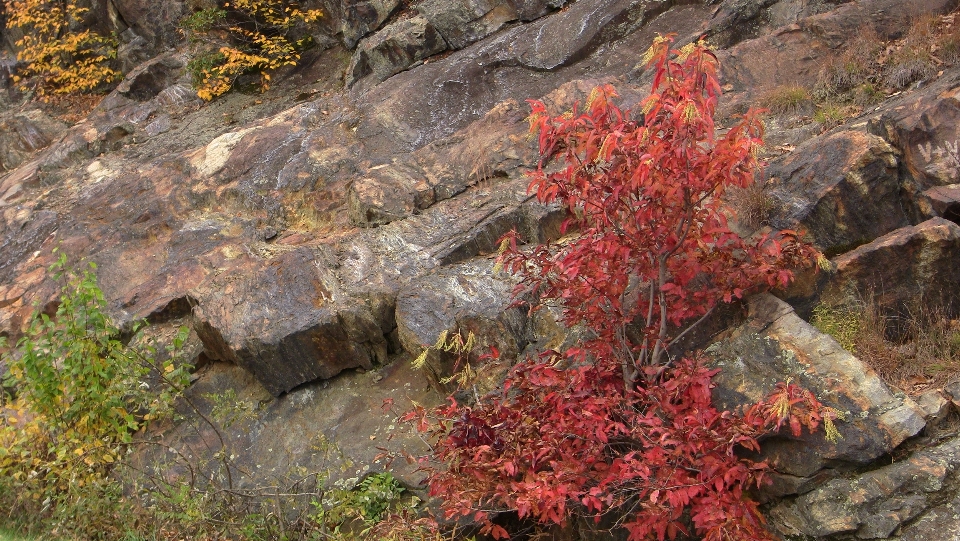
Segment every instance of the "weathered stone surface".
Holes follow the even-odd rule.
[[[638,0],[602,0],[598,2],[578,2],[529,24],[507,29],[479,43],[417,68],[416,74],[405,72],[392,77],[389,85],[357,90],[359,106],[364,115],[357,132],[366,145],[378,148],[395,148],[399,152],[414,150],[452,134],[479,118],[497,104],[512,100],[521,104],[532,96],[541,96],[572,80],[593,79],[608,73],[623,73],[637,64],[637,51],[647,47],[656,32],[694,33],[708,9],[698,5],[687,6],[665,13],[672,4],[669,0],[642,2]],[[603,61],[590,57],[604,44],[623,38],[618,47],[607,50]],[[591,77],[585,77],[577,62],[598,63]],[[417,96],[416,106],[400,96]]]
[[[422,60],[447,49],[447,44],[430,21],[423,17],[419,16],[402,20],[388,25],[374,35],[362,41],[356,51],[347,70],[346,82],[349,87],[361,79],[369,77],[374,84],[385,80],[391,76],[407,69]]]
[[[120,73],[128,73],[136,68],[141,64],[151,59],[155,55],[155,50],[151,44],[143,37],[137,34],[132,29],[128,28],[120,35],[121,43],[117,51],[117,60],[120,65]]]
[[[928,424],[935,424],[943,420],[949,415],[951,407],[951,402],[945,398],[940,390],[934,389],[923,392],[914,399],[923,411]]]
[[[425,363],[430,380],[440,389],[450,392],[456,389],[456,384],[444,385],[442,381],[464,367],[466,361],[490,369],[489,363],[477,363],[477,356],[488,352],[491,346],[496,347],[501,356],[500,363],[515,360],[528,342],[528,319],[524,309],[517,307],[509,308],[512,301],[511,292],[516,281],[508,275],[493,271],[494,262],[490,259],[476,259],[464,263],[442,267],[436,271],[411,282],[397,297],[397,323],[400,342],[406,351],[417,354],[434,345],[441,333],[459,334],[465,340],[470,332],[476,337],[478,349],[463,355],[453,352],[430,351]],[[500,381],[486,381],[481,392],[490,390]]]
[[[721,116],[742,113],[759,101],[764,94],[779,86],[790,85],[812,86],[824,62],[843,51],[853,43],[863,28],[869,27],[882,36],[898,40],[911,24],[915,13],[942,12],[954,7],[950,0],[865,0],[853,2],[845,0],[725,0],[710,17],[707,29],[711,42],[729,44],[719,50],[724,82],[732,86],[720,104]],[[775,129],[768,131],[768,141],[780,138]],[[914,98],[905,100],[911,104]]]
[[[936,215],[956,223],[960,222],[960,184],[952,184],[944,186],[936,186],[924,191],[921,195],[922,199],[929,204],[929,212]]]
[[[960,226],[942,218],[934,218],[917,225],[899,229],[835,258],[836,272],[823,295],[832,299],[855,299],[872,291],[881,306],[894,309],[913,305],[919,300],[929,306],[942,305],[956,301],[957,286],[960,282]]]
[[[385,335],[393,329],[382,329],[378,323],[381,317],[354,299],[345,299],[337,287],[337,279],[325,272],[310,249],[301,248],[279,255],[256,275],[230,284],[204,297],[196,313],[198,320],[197,330],[209,357],[238,364],[252,373],[271,394],[277,396],[303,383],[332,377],[345,369],[361,367],[368,369],[387,360],[387,342]],[[309,278],[303,275],[303,269],[315,269],[315,275]]]
[[[916,517],[938,498],[939,493],[955,480],[957,470],[960,466],[960,439],[955,438],[933,448],[916,452],[908,459],[850,478],[835,479],[791,501],[778,504],[771,513],[775,524],[783,535],[808,535],[818,537],[845,532],[854,532],[859,539],[887,539],[901,525]],[[949,539],[938,535],[929,539]]]
[[[136,69],[129,73],[116,89],[117,92],[136,101],[141,102],[155,98],[161,92],[174,84],[183,77],[184,73],[185,60],[181,55],[168,53],[139,64]]]
[[[252,479],[274,479],[316,459],[300,432],[338,437],[355,463],[373,462],[381,438],[370,415],[389,391],[427,403],[418,393],[376,386],[375,375],[409,367],[408,357],[361,375],[346,367],[366,367],[404,349],[394,316],[398,294],[436,298],[420,305],[440,322],[455,322],[486,310],[475,297],[445,287],[482,285],[496,277],[467,271],[486,263],[501,233],[515,226],[530,240],[555,239],[563,212],[532,203],[523,173],[537,163],[536,141],[527,137],[525,98],[543,98],[551,112],[561,113],[599,83],[614,83],[629,108],[646,92],[638,56],[657,32],[694,38],[703,32],[718,2],[603,0],[515,0],[509,3],[517,21],[461,50],[423,62],[401,55],[402,71],[380,85],[372,75],[345,91],[341,80],[347,57],[342,49],[308,52],[303,66],[276,74],[271,90],[260,95],[232,93],[206,105],[170,70],[170,87],[144,79],[141,86],[110,94],[87,121],[0,179],[0,262],[0,330],[14,338],[33,302],[47,303],[57,290],[45,271],[56,245],[74,261],[95,260],[112,314],[122,323],[144,316],[157,322],[195,310],[206,358],[229,359],[245,368],[214,362],[199,377],[196,396],[234,389],[261,415],[228,435],[244,443],[237,451]],[[790,466],[778,479],[781,495],[809,491],[835,474],[819,467],[855,463],[885,451],[917,427],[918,412],[857,371],[802,327],[795,342],[764,329],[760,354],[743,358],[768,359],[773,367],[750,389],[729,386],[755,398],[785,376],[780,367],[790,365],[809,389],[822,389],[826,403],[868,415],[839,424],[848,437],[835,447],[811,438],[800,444],[785,437],[767,442],[772,455]],[[724,56],[724,77],[736,75],[735,86],[809,80],[816,64],[855,34],[840,15],[856,7],[857,23],[876,23],[881,32],[907,15],[889,0],[844,3],[780,0],[753,18],[768,28],[795,19],[799,27],[739,43],[737,56]],[[880,123],[851,122],[841,140],[859,143],[862,153],[824,152],[810,170],[829,179],[851,163],[887,179],[900,174],[899,145]],[[530,322],[515,347],[535,338],[560,348],[566,334],[546,317]],[[359,1],[305,0],[304,7],[324,7],[329,35],[344,34],[340,10]],[[512,355],[513,329],[492,312],[484,324]],[[841,367],[836,378],[805,370],[784,351]],[[955,87],[956,68],[945,67],[945,74],[929,87],[941,92]],[[926,90],[890,99],[889,108],[907,106]],[[809,348],[825,349],[835,364],[814,356]],[[407,339],[410,349],[437,339],[425,334],[422,340]],[[427,382],[411,373],[411,388],[425,390]],[[340,372],[327,386],[310,380]],[[803,17],[828,8],[818,24]],[[204,444],[181,433],[185,447]],[[850,232],[832,224],[831,235],[842,237]],[[145,19],[127,21],[141,34]],[[886,206],[869,209],[886,221]],[[391,0],[368,0],[390,11]],[[384,24],[379,10],[368,28]],[[566,9],[522,25],[565,4]],[[179,9],[177,2],[147,10]],[[865,188],[843,177],[839,185]],[[422,48],[422,37],[410,36],[410,43]],[[818,144],[836,144],[833,133]],[[213,4],[191,0],[190,8]],[[161,15],[156,33],[168,23]],[[410,9],[397,18],[418,16]],[[924,1],[903,2],[912,9]],[[365,40],[373,44],[383,30]]]
[[[398,163],[371,170],[370,176],[359,179],[352,184],[347,195],[351,220],[358,225],[369,226],[377,226],[410,216],[413,212],[429,207],[435,200],[433,188],[424,180],[422,171]]]
[[[163,446],[146,449],[134,459],[144,465],[162,464],[162,474],[170,476],[186,473],[185,457],[202,471],[210,467],[209,454],[222,449],[231,459],[234,487],[238,489],[269,486],[288,488],[293,481],[315,473],[327,482],[356,483],[365,475],[389,469],[408,489],[416,491],[424,476],[418,464],[382,456],[385,450],[417,456],[429,451],[412,424],[396,422],[396,415],[414,401],[427,407],[439,404],[439,397],[431,392],[424,376],[410,366],[409,357],[373,371],[347,371],[333,380],[307,385],[276,399],[244,369],[225,363],[210,363],[198,372],[196,381],[188,391],[191,400],[208,419],[215,419],[222,439],[190,410],[181,411],[188,420],[165,434]],[[283,502],[286,508],[310,508],[310,499],[291,496]],[[182,451],[181,460],[170,462],[169,446]],[[384,400],[394,400],[396,411],[383,411]],[[222,398],[217,397],[232,397],[225,404]]]
[[[570,0],[508,0],[513,6],[521,21],[532,21],[548,13],[552,9],[557,9],[562,7],[567,4]]]
[[[904,527],[900,535],[896,537],[894,541],[931,541],[936,539],[951,540],[960,538],[960,495],[947,502],[928,511],[921,517],[912,523]]]
[[[748,40],[767,41],[771,34],[778,35],[784,26],[798,24],[804,30],[826,40],[834,50],[847,41],[865,26],[870,26],[883,36],[900,37],[911,21],[912,13],[927,12],[945,12],[954,6],[947,0],[870,0],[854,2],[850,0],[725,0],[720,4],[709,23],[707,35],[722,48],[727,48]],[[803,62],[809,58],[797,58]]]
[[[416,8],[437,30],[451,49],[460,49],[497,31],[509,22],[517,20],[519,16],[514,5],[507,0],[423,0],[417,4]]]
[[[915,190],[920,191],[936,186],[944,186],[960,182],[960,153],[957,148],[960,143],[960,83],[955,77],[951,77],[925,90],[918,96],[884,112],[876,122],[876,130],[887,138],[903,152],[902,162],[910,180],[916,185]]]
[[[371,167],[368,176],[352,184],[348,193],[350,216],[355,225],[376,226],[409,216],[438,202],[454,197],[473,186],[483,189],[485,184],[492,185],[500,180],[520,177],[523,170],[535,167],[538,157],[532,142],[523,140],[528,128],[523,107],[514,101],[509,100],[493,107],[485,116],[454,135],[434,142],[405,157],[395,159],[393,163]],[[570,85],[580,90],[586,88],[587,83]],[[564,93],[557,91],[551,97]]]
[[[65,124],[50,117],[38,109],[31,109],[21,113],[0,116],[0,171],[7,171],[15,169],[30,159],[36,152],[45,148],[62,135],[68,129]]]
[[[910,399],[892,392],[872,370],[846,351],[828,335],[821,333],[794,313],[790,306],[768,293],[751,297],[749,319],[728,338],[709,349],[721,371],[716,378],[715,401],[725,409],[756,402],[772,390],[775,383],[789,378],[803,387],[814,391],[821,402],[842,412],[847,419],[836,424],[843,438],[835,442],[827,441],[822,430],[795,439],[784,431],[778,438],[765,442],[764,452],[778,471],[800,477],[809,477],[825,466],[838,463],[865,464],[890,451],[906,439],[918,433],[925,426],[923,411]]]
[[[143,37],[158,51],[182,42],[183,38],[179,25],[181,19],[189,14],[188,2],[184,0],[165,0],[161,2],[146,0],[114,0],[109,3],[114,6],[122,18],[134,31],[138,35]]]
[[[341,21],[340,28],[345,45],[352,50],[359,40],[380,28],[400,4],[400,0],[341,0]]]
[[[772,221],[775,228],[796,229],[800,227],[809,232],[817,246],[828,255],[841,253],[909,223],[900,198],[901,188],[898,173],[898,151],[880,137],[857,131],[840,131],[809,141],[768,168],[773,185],[770,195],[777,207]]]

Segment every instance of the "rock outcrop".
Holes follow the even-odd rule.
[[[923,410],[910,399],[892,392],[876,373],[843,348],[830,336],[822,333],[796,315],[789,305],[768,293],[751,298],[748,320],[723,341],[708,348],[721,371],[716,378],[715,401],[727,409],[735,408],[738,404],[755,403],[771,392],[777,382],[789,379],[808,389],[815,389],[820,401],[839,412],[843,421],[837,424],[842,438],[834,442],[828,441],[821,431],[801,438],[783,437],[766,443],[764,452],[778,472],[794,477],[794,482],[814,476],[825,467],[839,467],[844,463],[857,465],[867,463],[891,451],[907,439],[919,433],[925,426]]]
[[[570,109],[600,83],[615,83],[624,105],[634,106],[649,86],[641,55],[657,33],[676,32],[679,44],[706,34],[719,44],[726,94],[720,104],[721,124],[779,84],[810,84],[827,58],[845,49],[861,27],[871,26],[883,39],[898,39],[914,13],[943,13],[955,6],[951,0],[733,0],[717,1],[635,0],[313,0],[303,6],[325,10],[323,47],[305,54],[305,65],[276,74],[271,90],[257,96],[234,92],[206,105],[192,92],[182,48],[176,20],[203,2],[115,0],[112,27],[125,34],[127,77],[86,119],[70,127],[36,108],[8,106],[0,117],[0,334],[16,340],[35,305],[50,306],[58,286],[47,273],[55,247],[79,264],[94,261],[112,314],[122,325],[144,317],[159,327],[189,323],[200,369],[190,393],[206,416],[216,408],[214,397],[233,391],[251,415],[224,431],[248,484],[289,478],[294,467],[326,468],[314,445],[331,440],[360,467],[383,468],[378,447],[395,431],[395,446],[417,454],[420,441],[378,412],[384,398],[440,404],[456,362],[477,360],[431,352],[425,374],[408,363],[443,333],[474,333],[481,344],[495,346],[501,356],[476,387],[491,390],[520,355],[577,338],[558,326],[552,312],[510,308],[514,278],[493,270],[499,237],[514,228],[530,243],[558,239],[565,211],[539,205],[527,191],[527,173],[541,161],[527,121],[526,99],[542,99],[554,113]],[[764,453],[778,469],[766,496],[777,526],[785,535],[913,540],[958,528],[957,439],[934,439],[956,414],[960,390],[911,398],[885,384],[855,356],[805,322],[784,302],[766,294],[752,299],[748,318],[711,350],[719,367],[717,402],[731,409],[758,398],[789,376],[846,416],[838,443],[816,435],[768,439]],[[827,132],[804,115],[769,122],[778,147],[769,153],[769,225],[802,230],[831,258],[833,270],[808,279],[804,301],[876,290],[890,306],[918,297],[954,302],[960,277],[960,165],[957,161],[960,68],[944,61],[940,75],[892,96]],[[199,454],[217,438],[186,423],[166,435],[167,444]],[[398,461],[391,467],[412,486],[420,477]],[[135,459],[156,464],[159,458],[146,452]]]
[[[960,281],[960,226],[943,218],[933,218],[917,225],[896,230],[835,258],[836,273],[822,295],[832,300],[857,299],[868,295],[875,296],[879,305],[892,309],[912,308],[921,301],[924,305],[942,307],[956,301],[955,287]]]
[[[808,141],[770,167],[767,172],[774,182],[770,195],[777,207],[772,226],[783,229],[800,226],[810,234],[818,248],[829,255],[841,253],[910,223],[903,207],[898,169],[898,151],[880,137],[852,130],[836,132]]]

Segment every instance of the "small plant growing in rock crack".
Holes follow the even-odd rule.
[[[832,427],[832,415],[808,392],[788,383],[778,383],[766,400],[738,412],[719,412],[710,401],[713,374],[699,355],[675,358],[672,347],[722,302],[730,302],[754,290],[788,285],[794,268],[812,265],[817,253],[794,232],[779,231],[744,240],[729,230],[721,205],[726,188],[752,184],[763,130],[759,116],[753,110],[721,137],[715,135],[713,116],[720,93],[717,59],[702,41],[672,51],[672,37],[658,37],[643,59],[654,75],[650,96],[641,102],[642,118],[613,104],[617,92],[608,84],[595,89],[584,106],[555,117],[542,104],[532,100],[531,131],[537,133],[542,159],[529,187],[543,203],[559,202],[570,214],[562,229],[579,231],[577,237],[521,251],[517,233],[508,233],[501,259],[506,269],[521,276],[516,295],[561,303],[566,326],[585,325],[594,335],[566,351],[547,351],[516,364],[500,388],[468,406],[456,402],[430,411],[420,406],[402,417],[436,436],[432,457],[427,458],[430,494],[438,498],[448,520],[471,520],[496,539],[511,535],[495,516],[511,511],[523,521],[561,525],[578,516],[597,521],[617,515],[614,527],[626,529],[630,541],[675,538],[683,533],[710,541],[773,540],[748,489],[763,483],[768,465],[740,458],[739,450],[758,451],[758,440],[783,428],[797,435],[822,423]]]
[[[218,7],[201,10],[184,19],[181,24],[196,48],[187,66],[199,97],[209,101],[229,91],[244,74],[258,74],[257,86],[263,91],[269,88],[271,72],[283,66],[293,66],[299,62],[302,50],[312,43],[312,37],[303,31],[303,27],[318,20],[322,15],[321,10],[302,10],[297,3],[284,0],[234,0],[230,2],[220,2]]]
[[[110,66],[110,61],[115,58],[118,44],[115,38],[99,35],[89,29],[80,31],[73,29],[80,24],[89,8],[83,7],[74,0],[8,0],[4,7],[8,28],[20,30],[24,35],[15,42],[17,58],[25,66],[13,77],[22,90],[33,90],[42,101],[52,95],[74,94],[92,91],[119,80],[120,74]]]

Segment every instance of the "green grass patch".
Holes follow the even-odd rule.
[[[23,534],[8,528],[0,527],[0,541],[33,541],[37,538]]]

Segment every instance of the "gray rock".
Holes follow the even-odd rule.
[[[901,188],[898,171],[897,150],[880,137],[857,131],[839,131],[807,142],[767,169],[774,186],[770,193],[776,208],[771,224],[778,229],[802,229],[809,232],[817,246],[829,256],[841,253],[908,224],[909,220],[900,198]]]
[[[881,307],[894,310],[915,305],[919,298],[927,306],[943,306],[956,300],[956,284],[960,283],[960,226],[942,218],[934,218],[917,225],[899,229],[835,258],[836,272],[822,295],[826,298],[840,300],[849,298],[856,299],[865,294],[873,293]]]
[[[916,402],[923,411],[928,424],[935,424],[947,417],[950,413],[951,401],[947,400],[939,390],[933,389],[925,392],[916,397]]]
[[[859,539],[885,539],[903,524],[913,519],[938,500],[940,493],[955,477],[960,464],[960,439],[955,438],[935,447],[917,452],[905,460],[855,476],[833,480],[791,501],[786,501],[776,505],[770,513],[775,527],[783,535],[806,535],[818,537],[853,531]],[[930,539],[947,539],[938,535]]]
[[[495,106],[482,118],[471,124],[459,133],[434,142],[407,156],[370,168],[365,176],[350,185],[347,198],[351,220],[360,226],[376,226],[409,216],[438,202],[457,196],[473,185],[480,192],[489,192],[489,187],[505,179],[521,177],[524,169],[535,167],[538,156],[532,142],[523,141],[528,128],[523,107],[511,99]],[[548,233],[536,232],[531,238],[539,238]]]
[[[339,281],[322,267],[310,250],[299,249],[279,255],[255,275],[204,297],[196,312],[197,322],[196,328],[209,358],[236,363],[249,371],[275,397],[303,383],[333,377],[345,369],[361,367],[369,369],[387,359],[387,335],[392,328],[381,329],[382,315],[374,312],[357,299],[345,298],[338,287]],[[310,279],[302,278],[302,269],[314,269],[315,275]]]
[[[439,404],[442,398],[431,392],[423,375],[411,368],[409,359],[403,358],[375,371],[347,371],[334,380],[305,385],[276,399],[245,370],[227,363],[210,363],[198,371],[196,382],[188,389],[188,395],[204,416],[215,423],[219,435],[193,411],[180,409],[186,420],[165,433],[162,446],[141,447],[131,462],[149,468],[160,466],[164,476],[188,475],[185,459],[191,460],[197,472],[223,474],[219,461],[209,461],[208,454],[222,450],[229,460],[235,488],[275,486],[286,489],[297,480],[310,481],[309,474],[316,474],[331,487],[335,483],[355,483],[369,473],[389,471],[409,489],[426,498],[417,488],[424,477],[418,463],[400,458],[425,454],[430,451],[412,424],[398,422],[396,416],[415,402],[429,408]],[[309,509],[311,504],[309,495],[290,495],[284,499],[284,509]],[[178,461],[166,451],[172,446],[182,453]],[[384,411],[384,400],[394,401],[394,411]],[[397,453],[396,461],[385,450]]]
[[[928,213],[945,218],[956,223],[960,220],[960,184],[951,184],[949,185],[932,187],[921,193],[921,204],[926,203],[929,207]]]
[[[951,540],[960,539],[960,495],[951,500],[928,511],[921,517],[912,523],[904,527],[897,541],[918,541]]]
[[[183,37],[179,25],[181,19],[189,14],[188,2],[184,0],[166,0],[162,2],[156,2],[148,0],[115,0],[111,3],[119,13],[123,20],[129,24],[134,33],[144,38],[157,51],[172,47],[183,41]]]
[[[509,363],[516,359],[528,342],[528,323],[525,310],[519,307],[509,308],[512,301],[511,294],[515,281],[511,276],[492,271],[494,262],[490,259],[476,259],[464,263],[442,267],[436,271],[411,282],[409,286],[401,290],[397,300],[397,323],[400,341],[406,351],[417,354],[434,345],[441,333],[459,333],[465,340],[470,332],[476,337],[477,348],[462,355],[456,352],[428,351],[425,368],[431,382],[442,392],[451,392],[457,388],[457,383],[447,384],[444,380],[463,368],[468,361],[474,367],[485,366],[489,377],[480,390],[481,394],[494,388],[509,364],[504,364],[490,375],[490,363],[478,362],[478,356],[489,352],[489,346],[496,347],[500,354],[499,363]]]
[[[369,175],[352,183],[347,195],[350,217],[355,224],[365,226],[377,226],[410,216],[415,211],[429,207],[435,200],[433,187],[428,184],[419,170],[399,164],[385,165],[370,171]]]
[[[121,34],[121,44],[117,51],[117,60],[120,65],[120,69],[121,73],[128,73],[144,62],[154,56],[156,52],[152,45],[143,37],[136,34],[133,30],[129,28]]]
[[[451,49],[460,49],[497,31],[506,24],[519,18],[516,7],[507,0],[423,0],[415,7],[437,30]]]
[[[765,444],[764,454],[778,471],[800,477],[809,477],[827,465],[844,463],[865,464],[892,450],[905,440],[921,431],[925,425],[923,411],[910,399],[900,394],[894,394],[876,374],[827,335],[820,332],[795,314],[790,306],[768,293],[751,297],[749,318],[724,341],[708,348],[721,372],[715,377],[714,399],[720,408],[731,409],[757,401],[772,390],[775,383],[788,379],[814,393],[823,404],[844,414],[845,420],[836,423],[842,438],[835,442],[828,441],[821,430],[795,438],[785,431]]]
[[[176,53],[169,53],[154,58],[147,62],[140,64],[124,78],[116,90],[120,94],[139,102],[148,101],[158,96],[161,92],[174,85],[184,74],[185,59]]]
[[[201,102],[195,91],[188,85],[183,83],[174,85],[163,90],[157,95],[156,101],[158,105],[169,107],[179,107],[188,104]]]
[[[359,40],[380,28],[400,4],[400,0],[341,0],[341,20],[340,29],[345,45],[352,50]]]
[[[532,21],[546,14],[551,10],[560,8],[569,3],[568,0],[509,0],[513,6],[521,21]]]
[[[167,115],[162,115],[145,126],[144,131],[149,138],[169,131],[171,127],[171,118]]]
[[[13,170],[29,160],[39,151],[47,147],[66,132],[67,126],[63,123],[52,118],[38,109],[32,109],[14,114],[6,114],[0,115],[0,172]]]
[[[956,408],[960,408],[960,381],[949,384],[944,389],[945,396],[946,395]]]
[[[573,81],[585,79],[574,65],[588,58],[606,43],[630,36],[632,32],[661,15],[673,4],[667,0],[644,2],[637,0],[602,0],[597,2],[574,2],[565,9],[528,24],[506,29],[468,48],[457,51],[442,59],[419,66],[416,73],[406,72],[394,76],[389,84],[371,88],[355,87],[359,102],[364,118],[358,128],[358,135],[370,146],[410,151],[453,134],[483,116],[497,104],[511,101],[521,104],[532,96],[541,96]],[[681,33],[695,32],[698,28],[694,21],[706,7],[688,6],[689,10],[664,19],[663,24]],[[609,60],[610,65],[627,70],[637,63],[636,50],[626,56]],[[644,33],[635,33],[642,42],[641,48],[650,45]],[[415,105],[401,96],[418,96]],[[629,94],[624,96],[624,103],[632,105],[630,98]]]
[[[935,186],[945,186],[960,182],[960,153],[957,146],[960,139],[960,89],[955,81],[945,77],[939,84],[933,84],[908,102],[887,109],[875,122],[875,129],[902,151],[906,176],[912,181],[914,190],[922,191]]]
[[[374,84],[383,81],[393,75],[405,70],[422,60],[447,49],[447,44],[430,21],[420,15],[399,21],[388,25],[374,35],[362,41],[355,52],[347,71],[346,84],[350,86],[369,76]]]

